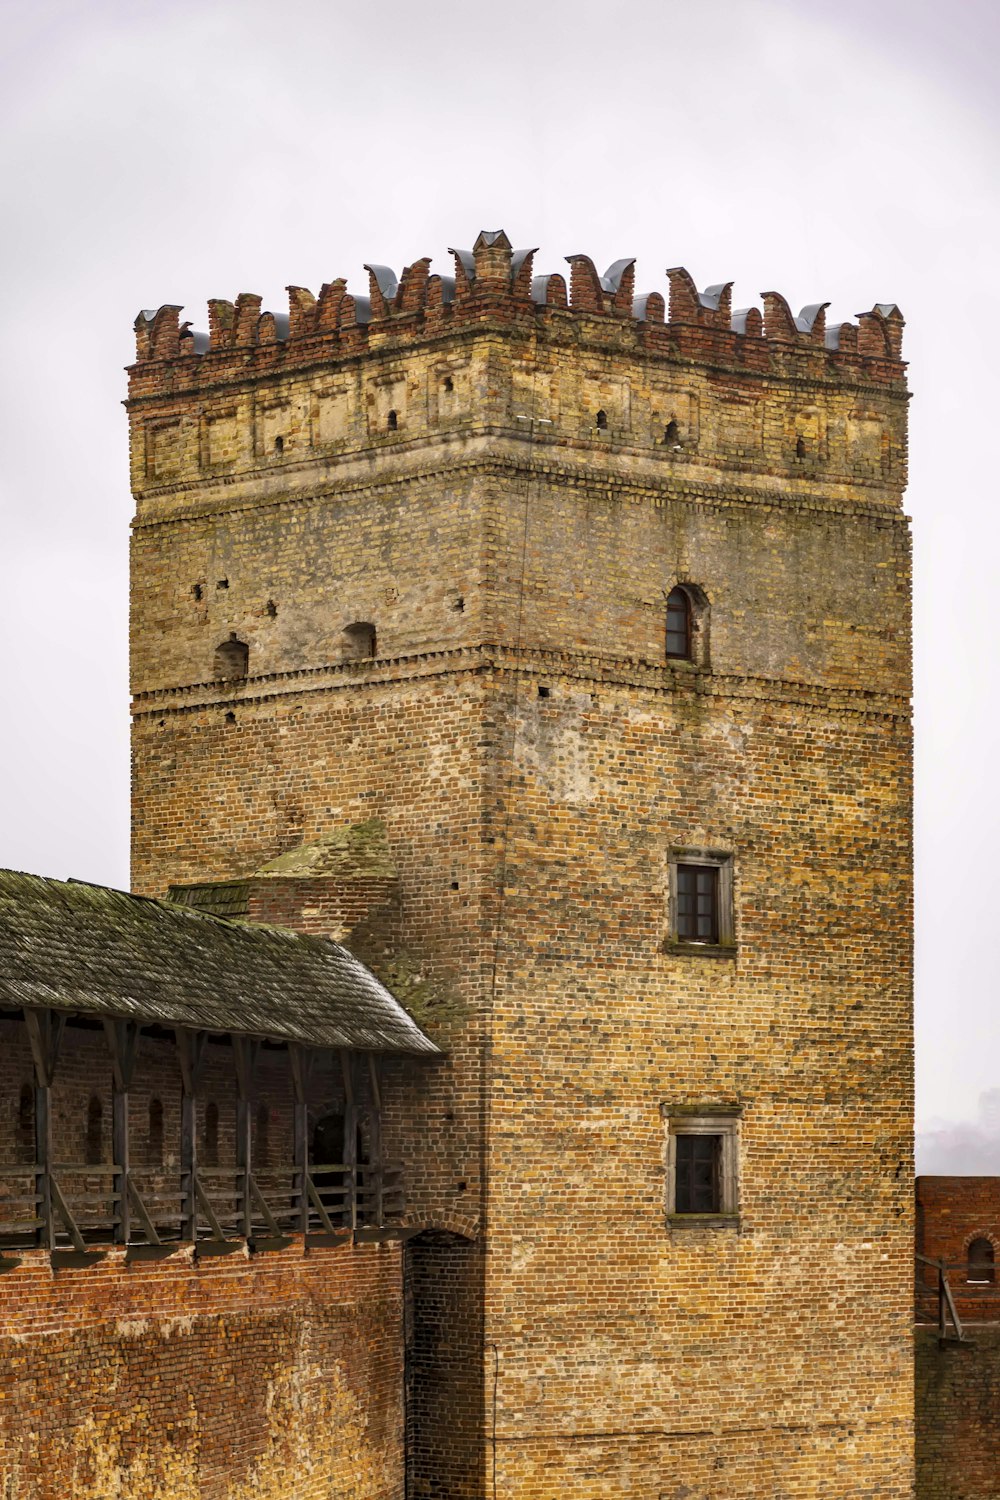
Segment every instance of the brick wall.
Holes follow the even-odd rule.
[[[1000,1178],[979,1176],[961,1177],[922,1175],[916,1179],[917,1254],[945,1262],[950,1286],[961,1320],[1000,1324]],[[918,1266],[917,1321],[927,1322],[935,1320],[937,1276],[933,1268]],[[993,1280],[983,1283],[982,1272],[970,1267],[969,1250],[974,1241],[987,1240],[994,1250]]]
[[[86,1270],[52,1272],[43,1251],[28,1252],[19,1268],[0,1277],[0,1487],[7,1500],[245,1500],[294,1495],[300,1500],[328,1500],[332,1494],[364,1500],[402,1500],[402,1309],[399,1247],[384,1245],[302,1252],[301,1242],[282,1252],[249,1259],[243,1254],[195,1262],[188,1247],[163,1262],[125,1266],[120,1250]]]
[[[286,850],[377,817],[400,880],[391,953],[373,952],[448,1057],[426,1068],[391,1067],[386,1134],[413,1164],[413,1224],[482,1240],[484,1267],[447,1316],[483,1331],[466,1410],[489,1406],[436,1482],[479,1473],[500,1498],[623,1500],[641,1495],[907,1497],[912,1493],[909,553],[900,495],[905,478],[905,396],[896,335],[875,317],[831,353],[817,328],[800,334],[771,298],[766,333],[735,334],[673,280],[670,322],[636,322],[582,270],[540,310],[496,273],[497,246],[481,246],[476,281],[449,312],[414,268],[403,303],[360,328],[330,291],[285,346],[251,333],[252,305],[241,302],[205,357],[172,357],[168,335],[132,370],[135,879],[139,889],[247,876]],[[666,1221],[666,1122],[673,1110],[738,1110],[739,1210],[730,1224],[695,1228]],[[694,847],[732,856],[736,951],[713,957],[669,949],[670,851]],[[664,660],[664,597],[679,580],[705,601],[698,661]],[[213,682],[214,649],[234,632],[251,647],[247,681]],[[415,1326],[432,1331],[442,1303],[417,1264]],[[345,628],[358,620],[376,625],[377,656],[358,661]],[[419,1394],[429,1486],[434,1404]]]
[[[1000,1494],[1000,1424],[996,1421],[1000,1403],[1000,1323],[970,1329],[970,1342],[940,1344],[935,1328],[919,1328],[916,1339],[916,1500],[995,1500]]]

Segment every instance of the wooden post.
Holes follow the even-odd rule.
[[[37,1236],[38,1243],[51,1252],[55,1247],[55,1232],[52,1195],[52,1174],[53,1152],[51,1095],[55,1069],[66,1017],[48,1010],[40,1011],[25,1007],[23,1013],[32,1053],[35,1077],[35,1190],[38,1195],[37,1215],[44,1222]]]
[[[196,1242],[199,1208],[197,1174],[196,1109],[196,1093],[201,1077],[204,1062],[205,1038],[203,1033],[176,1029],[175,1034],[182,1082],[181,1119],[181,1184],[183,1196],[181,1238]]]
[[[347,1170],[347,1194],[344,1202],[346,1226],[352,1230],[356,1229],[358,1221],[357,1189],[358,1181],[357,1144],[357,1126],[358,1114],[354,1088],[353,1071],[353,1055],[347,1048],[340,1048],[340,1056],[345,1098],[344,1119],[344,1144],[343,1148],[344,1164]]]
[[[308,1234],[309,1222],[309,1166],[308,1107],[307,1103],[309,1076],[311,1070],[312,1054],[306,1053],[299,1043],[289,1043],[289,1052],[293,1089],[293,1136],[295,1179],[294,1188],[297,1217],[296,1229],[304,1235]]]
[[[233,1036],[232,1040],[237,1076],[237,1118],[236,1141],[237,1164],[239,1173],[239,1222],[241,1235],[249,1240],[252,1235],[253,1196],[252,1191],[252,1150],[251,1105],[259,1043],[243,1036]]]
[[[381,1094],[378,1060],[375,1054],[369,1052],[368,1057],[370,1088],[372,1104],[371,1117],[371,1158],[370,1171],[373,1190],[373,1221],[375,1226],[380,1228],[384,1224]]]
[[[116,1243],[128,1244],[131,1236],[129,1177],[129,1092],[133,1076],[139,1036],[139,1026],[131,1022],[105,1019],[104,1026],[111,1056],[113,1077],[112,1150],[113,1161],[117,1169],[113,1181],[118,1222],[115,1226],[113,1237]]]

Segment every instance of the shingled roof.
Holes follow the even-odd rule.
[[[439,1050],[370,971],[341,945],[324,938],[228,921],[176,904],[80,882],[66,882],[0,869],[0,1008],[51,1008],[73,1013],[296,1042],[304,1045],[432,1055]]]

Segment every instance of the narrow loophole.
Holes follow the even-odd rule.
[[[396,431],[398,427],[398,421],[397,412],[394,410],[389,410],[387,421],[388,430],[392,431]]]

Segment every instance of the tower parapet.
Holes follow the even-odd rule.
[[[514,250],[503,230],[480,233],[472,251],[453,249],[454,276],[431,274],[429,257],[416,260],[398,275],[386,266],[368,264],[369,296],[350,295],[344,278],[324,284],[317,298],[305,288],[290,285],[288,313],[261,312],[261,298],[242,292],[233,303],[216,299],[209,302],[207,336],[180,322],[181,308],[170,304],[141,312],[136,319],[136,366],[133,370],[133,395],[175,387],[162,365],[183,357],[210,356],[212,372],[222,375],[226,356],[241,350],[241,373],[247,373],[245,350],[257,350],[249,368],[269,369],[280,356],[283,369],[384,344],[406,345],[492,319],[527,329],[570,317],[580,337],[631,339],[634,349],[664,356],[698,357],[764,373],[789,371],[889,385],[902,381],[901,335],[904,319],[895,304],[878,303],[855,322],[826,327],[826,303],[807,306],[796,317],[780,292],[762,292],[764,309],[731,309],[732,281],[701,290],[683,266],[668,270],[669,304],[659,291],[634,293],[635,260],[618,259],[601,276],[589,255],[569,254],[570,276],[534,272],[535,249]]]

